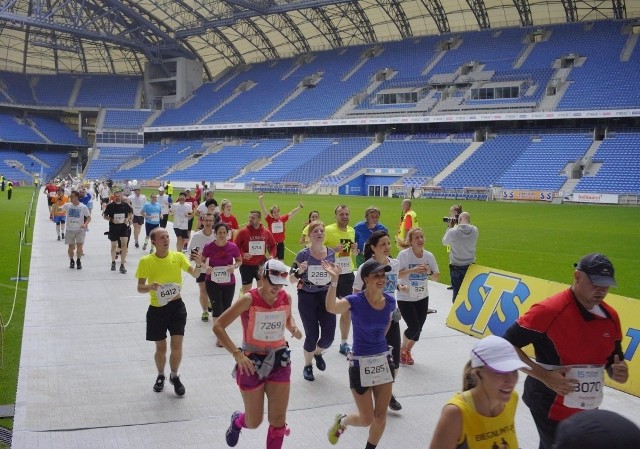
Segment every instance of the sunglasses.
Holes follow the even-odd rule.
[[[269,275],[277,277],[285,278],[287,277],[289,273],[287,272],[282,272],[278,270],[273,269],[269,269],[268,271]]]

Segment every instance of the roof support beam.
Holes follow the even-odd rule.
[[[486,7],[483,0],[465,0],[471,9],[476,19],[480,29],[486,29],[490,28],[490,24]]]
[[[367,43],[372,43],[377,41],[375,33],[367,15],[366,15],[358,2],[354,2],[352,3],[336,4],[335,6],[340,12],[340,18],[346,18],[352,23],[355,29],[349,30],[351,38],[356,39],[357,35],[360,35],[360,41]],[[348,42],[345,44],[349,45],[353,42]]]
[[[176,37],[181,38],[199,34],[208,29],[221,27],[230,26],[240,20],[263,15],[280,14],[292,11],[300,11],[305,9],[316,8],[343,3],[350,3],[354,0],[302,0],[282,3],[274,5],[264,9],[264,12],[260,12],[250,9],[234,12],[231,17],[220,18],[216,16],[206,19],[196,26],[188,26],[184,28],[176,30]]]
[[[576,22],[578,19],[577,8],[574,0],[561,0],[563,8],[565,9],[565,14],[567,22]]]
[[[270,25],[272,29],[282,35],[287,41],[291,47],[295,48],[296,53],[306,53],[312,51],[307,40],[295,22],[286,14],[280,14],[276,15],[262,17],[262,19]]]
[[[272,42],[267,37],[261,28],[251,19],[241,21],[232,28],[241,36],[251,43],[257,50],[261,52],[266,59],[278,59],[279,55]]]
[[[515,6],[517,10],[520,17],[521,26],[525,27],[532,26],[533,24],[529,2],[528,0],[513,0]]]
[[[338,48],[343,46],[343,42],[339,32],[331,20],[324,8],[313,8],[297,12],[316,28],[320,33],[328,42],[331,48]]]
[[[398,0],[377,0],[377,4],[386,12],[398,29],[402,38],[405,39],[413,36],[412,29],[405,13],[401,5]]]
[[[626,13],[626,9],[625,0],[612,0],[613,6],[613,10],[614,18],[617,20],[621,20],[626,19],[627,15]]]
[[[450,28],[447,15],[440,1],[441,0],[421,0],[421,1],[435,22],[438,29],[441,34],[448,33],[450,32]]]
[[[253,11],[257,12],[261,14],[266,14],[269,9],[260,4],[249,0],[225,0],[225,2],[233,5],[237,6]]]

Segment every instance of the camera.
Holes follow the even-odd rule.
[[[453,217],[443,217],[443,220],[441,220],[445,223],[448,223],[453,222],[454,226],[456,224],[458,224],[458,214],[457,214]]]

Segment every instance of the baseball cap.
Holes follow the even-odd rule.
[[[163,192],[164,190],[164,188],[163,187],[159,187],[158,190],[159,192]]]
[[[576,269],[585,273],[594,285],[602,287],[608,287],[610,286],[617,287],[617,284],[614,278],[614,268],[607,256],[597,253],[593,253],[585,256],[577,263],[573,264]]]
[[[608,410],[594,409],[580,412],[559,423],[552,449],[572,449],[576,448],[587,449],[634,448],[640,447],[640,428],[630,420],[614,412]]]
[[[513,345],[503,338],[494,335],[490,335],[477,342],[471,351],[470,357],[471,359],[471,367],[474,368],[485,366],[499,373],[505,373],[517,370],[522,368],[531,369],[519,357]]]
[[[360,274],[362,281],[371,274],[379,272],[387,272],[391,271],[391,267],[388,265],[384,265],[380,263],[373,259],[369,259],[361,266],[360,270]]]
[[[264,273],[268,278],[271,284],[278,285],[288,285],[288,277],[290,268],[281,261],[276,259],[270,259],[265,263],[264,268]]]

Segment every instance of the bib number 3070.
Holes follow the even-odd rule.
[[[574,391],[564,397],[564,405],[571,408],[584,409],[588,410],[597,408],[601,405],[603,398],[604,374],[604,367],[599,365],[583,365],[579,366],[575,365],[564,375],[568,378],[574,379],[578,381]]]
[[[359,360],[360,376],[361,386],[368,387],[392,382],[393,380],[386,353],[381,355],[362,357]]]

